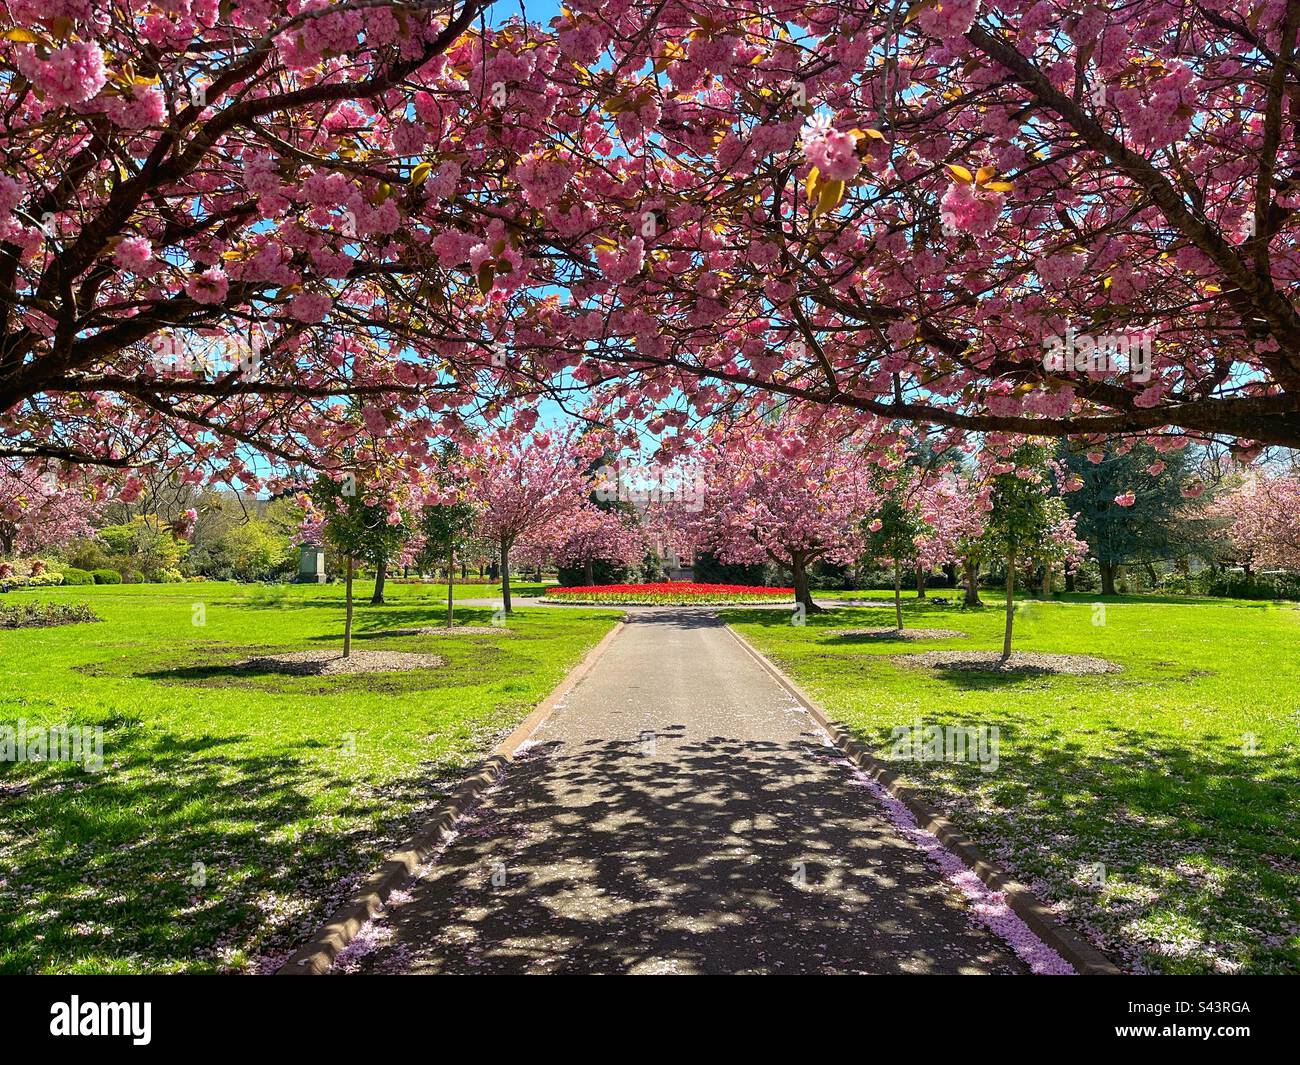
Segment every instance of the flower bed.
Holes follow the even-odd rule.
[[[787,600],[793,597],[793,588],[763,587],[741,585],[682,582],[622,584],[570,587],[549,587],[543,598],[553,601],[626,605],[665,605],[688,604],[719,605],[738,603],[755,603]]]
[[[11,629],[33,627],[51,627],[60,625],[89,622],[96,622],[100,620],[87,604],[24,603],[11,606],[0,603],[0,629]]]

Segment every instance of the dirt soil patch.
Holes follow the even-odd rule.
[[[353,650],[349,658],[343,658],[340,649],[299,651],[257,656],[240,663],[238,669],[250,672],[272,672],[303,676],[328,676],[352,674],[377,673],[440,668],[446,661],[438,655],[388,651]]]
[[[991,673],[1033,675],[1055,674],[1064,675],[1095,675],[1121,672],[1123,667],[1107,660],[1091,656],[1029,652],[1013,652],[1005,662],[998,651],[972,651],[948,650],[935,651],[896,657],[896,661],[903,665],[926,668]]]
[[[896,640],[917,641],[967,638],[969,634],[961,631],[941,628],[905,628],[901,630],[893,627],[869,627],[834,630],[829,635],[848,640]]]

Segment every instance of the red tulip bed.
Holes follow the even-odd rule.
[[[690,604],[715,605],[770,602],[792,599],[793,588],[683,582],[641,584],[619,584],[571,587],[551,587],[546,590],[545,599],[553,601],[625,605],[681,605]]]

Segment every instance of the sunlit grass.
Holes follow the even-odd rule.
[[[74,588],[12,594],[42,601],[90,602],[102,623],[0,632],[0,724],[103,726],[104,770],[96,773],[63,762],[0,764],[0,971],[167,971],[243,967],[288,948],[316,927],[352,881],[370,871],[383,852],[402,840],[498,736],[518,722],[613,624],[617,612],[519,609],[504,628],[487,633],[368,638],[378,630],[441,624],[445,588],[391,585],[388,606],[357,605],[358,648],[430,652],[446,660],[439,669],[348,677],[290,677],[235,668],[255,651],[333,647],[342,642],[342,586],[250,586],[197,584]],[[457,622],[488,627],[492,608],[458,607]]]
[[[731,611],[727,619],[883,756],[890,754],[891,728],[913,724],[996,726],[1001,731],[998,770],[986,773],[973,763],[895,762],[896,767],[968,833],[1130,968],[1177,972],[1297,972],[1300,968],[1300,616],[1295,606],[1236,601],[1126,598],[1025,603],[1017,620],[1017,650],[1096,655],[1122,664],[1124,672],[1100,676],[1012,676],[905,669],[893,657],[935,649],[997,649],[1003,617],[996,607],[973,611],[907,598],[906,625],[964,630],[970,638],[920,643],[836,638],[833,629],[892,625],[892,603],[874,592],[881,607],[839,608],[794,626],[787,611]]]

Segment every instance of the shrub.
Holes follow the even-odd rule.
[[[137,584],[144,583],[144,576],[137,570],[129,568],[125,568],[120,572],[121,583],[130,584]]]
[[[115,570],[106,568],[101,568],[93,571],[91,575],[95,584],[104,585],[113,585],[123,583],[124,577]]]
[[[17,605],[0,605],[0,628],[52,627],[56,625],[100,621],[87,604],[59,604],[30,602]]]
[[[68,565],[90,572],[96,569],[109,565],[109,558],[102,544],[93,539],[83,539],[74,542],[64,549],[63,555]]]
[[[91,585],[95,583],[92,573],[86,570],[74,567],[67,567],[62,570],[63,584],[70,586],[80,586]]]
[[[722,563],[714,556],[705,552],[695,554],[692,570],[693,579],[699,583],[711,583],[759,586],[763,584],[765,577],[763,564],[743,565],[730,565]]]
[[[46,573],[32,577],[20,575],[13,575],[6,577],[0,577],[0,592],[6,592],[24,589],[55,586],[62,583],[62,574],[50,574]]]
[[[592,582],[596,585],[607,585],[620,584],[640,576],[639,567],[633,567],[598,559],[592,562]],[[566,587],[587,586],[585,565],[559,566],[557,572],[559,584]]]
[[[1300,574],[1288,572],[1271,572],[1248,574],[1241,570],[1226,570],[1210,580],[1206,592],[1210,596],[1246,599],[1300,600]]]

